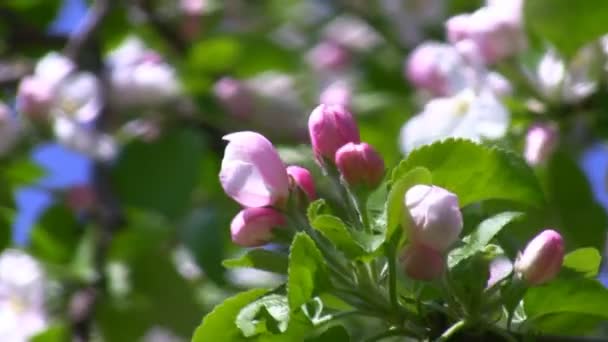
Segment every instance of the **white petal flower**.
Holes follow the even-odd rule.
[[[59,87],[53,110],[52,111],[54,115],[59,116],[65,115],[80,123],[90,123],[100,115],[102,107],[100,85],[98,79],[94,74],[87,72],[80,72],[63,80]]]
[[[539,91],[547,98],[554,101],[569,103],[576,103],[590,95],[597,90],[599,77],[601,68],[601,54],[598,47],[591,45],[581,49],[573,59],[568,63],[561,57],[555,49],[549,49],[538,62],[535,74],[530,76],[536,84]]]
[[[46,315],[44,311],[44,275],[38,263],[30,256],[20,251],[13,249],[7,249],[0,256],[0,341],[6,341],[23,342],[28,341],[30,337],[42,331],[46,326]]]
[[[434,99],[429,102],[421,113],[413,117],[402,127],[400,139],[402,152],[407,153],[420,146],[451,137],[458,138],[464,138],[476,141],[484,139],[499,139],[506,133],[510,119],[510,115],[508,111],[490,90],[483,90],[477,93],[469,89],[463,91],[452,97]]]
[[[110,68],[110,75],[111,91],[110,95],[112,103],[119,106],[157,106],[176,98],[180,94],[181,90],[175,69],[163,60],[159,54],[152,50],[146,48],[141,40],[135,37],[130,37],[119,47],[107,56],[107,63]]]

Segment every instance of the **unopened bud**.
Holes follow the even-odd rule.
[[[544,163],[551,155],[557,146],[558,142],[558,134],[557,130],[554,126],[547,124],[538,124],[531,127],[528,131],[526,137],[524,156],[529,164],[535,166]]]
[[[352,115],[346,107],[338,105],[329,105],[321,104],[313,110],[309,118],[308,125],[310,138],[314,153],[318,161],[321,161],[325,158],[333,161],[337,150],[344,145],[350,142],[357,143],[361,142],[358,128]]]
[[[315,187],[314,181],[309,171],[303,167],[295,166],[288,166],[286,169],[288,175],[291,179],[293,184],[294,185],[305,193],[309,200],[313,200],[317,197]]]
[[[564,244],[562,236],[556,230],[546,229],[530,241],[515,263],[515,269],[528,284],[533,285],[538,285],[546,282],[554,278],[559,271],[563,262],[564,254]]]
[[[342,176],[347,183],[352,186],[364,185],[369,189],[376,188],[381,182],[384,176],[384,162],[381,156],[367,143],[348,143],[340,148],[336,153],[335,158],[336,165]]]
[[[231,236],[233,242],[241,246],[248,247],[254,247],[266,244],[271,241],[273,236],[272,229],[285,225],[285,217],[278,211],[271,208],[247,208],[240,211],[231,222]]]
[[[416,185],[408,190],[405,196],[405,209],[409,211],[409,215],[404,215],[408,220],[411,219],[406,226],[411,240],[421,243],[434,249],[441,252],[446,251],[458,238],[463,226],[462,214],[459,208],[458,197],[454,194],[440,187],[424,185]]]
[[[401,265],[405,274],[412,279],[427,281],[433,280],[439,278],[443,273],[445,269],[445,257],[439,252],[422,244],[417,243],[413,243],[405,248],[399,259]]]

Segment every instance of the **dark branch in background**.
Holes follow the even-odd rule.
[[[141,0],[139,3],[139,7],[145,14],[149,23],[157,33],[158,35],[162,37],[169,46],[174,49],[177,54],[184,54],[187,50],[188,45],[177,31],[175,30],[158,15],[154,9],[153,2],[149,0]]]
[[[97,305],[106,290],[105,268],[107,253],[111,243],[114,233],[122,226],[124,221],[121,209],[116,199],[112,194],[108,173],[108,166],[101,162],[96,162],[93,171],[93,184],[98,204],[91,216],[95,221],[94,232],[95,243],[93,259],[93,265],[97,278],[90,284],[79,290],[73,295],[70,305],[70,317],[72,328],[72,341],[85,342],[90,340]],[[97,34],[104,19],[109,12],[114,0],[96,0],[86,14],[81,24],[70,37],[63,53],[81,67],[88,63],[87,68],[96,74],[101,82],[100,94],[102,106],[97,129],[104,130],[105,122],[109,116],[107,102],[107,83],[104,72],[103,57],[96,41]],[[83,62],[90,58],[93,62],[89,63]]]

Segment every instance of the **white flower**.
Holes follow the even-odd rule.
[[[80,72],[64,79],[58,87],[55,103],[52,109],[53,116],[66,116],[71,118],[80,123],[88,124],[96,119],[101,113],[102,108],[100,83],[95,75],[89,72]]]
[[[44,309],[44,276],[40,266],[32,257],[18,250],[7,249],[0,256],[0,341],[25,342],[32,336],[44,330],[47,324]]]
[[[423,111],[410,119],[402,128],[400,137],[401,149],[405,154],[420,146],[451,137],[460,138],[465,138],[477,141],[484,139],[499,139],[506,133],[510,119],[510,114],[503,104],[497,99],[493,92],[485,89],[477,93],[472,90],[467,89],[452,97],[434,99],[427,103]]]
[[[162,57],[155,52],[146,48],[140,40],[134,37],[130,37],[107,57],[107,62],[110,67],[111,102],[119,106],[154,106],[162,104],[174,99],[180,94],[180,86],[174,68],[164,61]]]
[[[75,66],[71,60],[61,54],[54,52],[50,52],[38,61],[34,70],[34,76],[47,82],[50,87],[53,87],[57,85],[69,74],[75,69]]]
[[[58,117],[54,120],[53,128],[55,135],[60,143],[66,146],[91,157],[95,159],[105,161],[113,159],[117,154],[118,148],[115,141],[111,136],[97,132],[82,125],[66,117]]]
[[[536,68],[535,73],[528,72],[528,77],[532,79],[539,91],[547,98],[554,101],[569,103],[576,103],[594,93],[598,86],[598,77],[601,66],[600,50],[594,46],[587,46],[579,51],[568,65],[555,49],[549,49],[540,60]]]

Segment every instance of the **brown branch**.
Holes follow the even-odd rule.
[[[145,13],[149,23],[157,33],[160,36],[164,38],[165,42],[179,54],[183,54],[187,51],[188,45],[177,31],[175,30],[158,15],[154,10],[152,1],[148,0],[142,0],[139,4],[140,9]]]
[[[107,253],[115,232],[123,226],[124,219],[122,211],[118,202],[112,193],[108,173],[108,165],[102,162],[96,162],[93,172],[93,184],[98,205],[92,214],[92,219],[96,222],[94,227],[95,245],[93,259],[93,264],[97,277],[92,283],[79,290],[73,295],[70,305],[70,316],[73,341],[85,342],[90,340],[97,305],[105,292],[107,281],[105,271]],[[95,72],[102,84],[99,95],[101,99],[102,107],[96,126],[97,130],[103,130],[110,114],[107,98],[108,83],[105,77],[103,58],[96,40],[96,35],[115,1],[111,0],[96,0],[85,16],[82,23],[69,40],[64,50],[65,55],[73,60],[76,65],[82,66],[85,53],[92,54],[93,63],[91,71]]]

